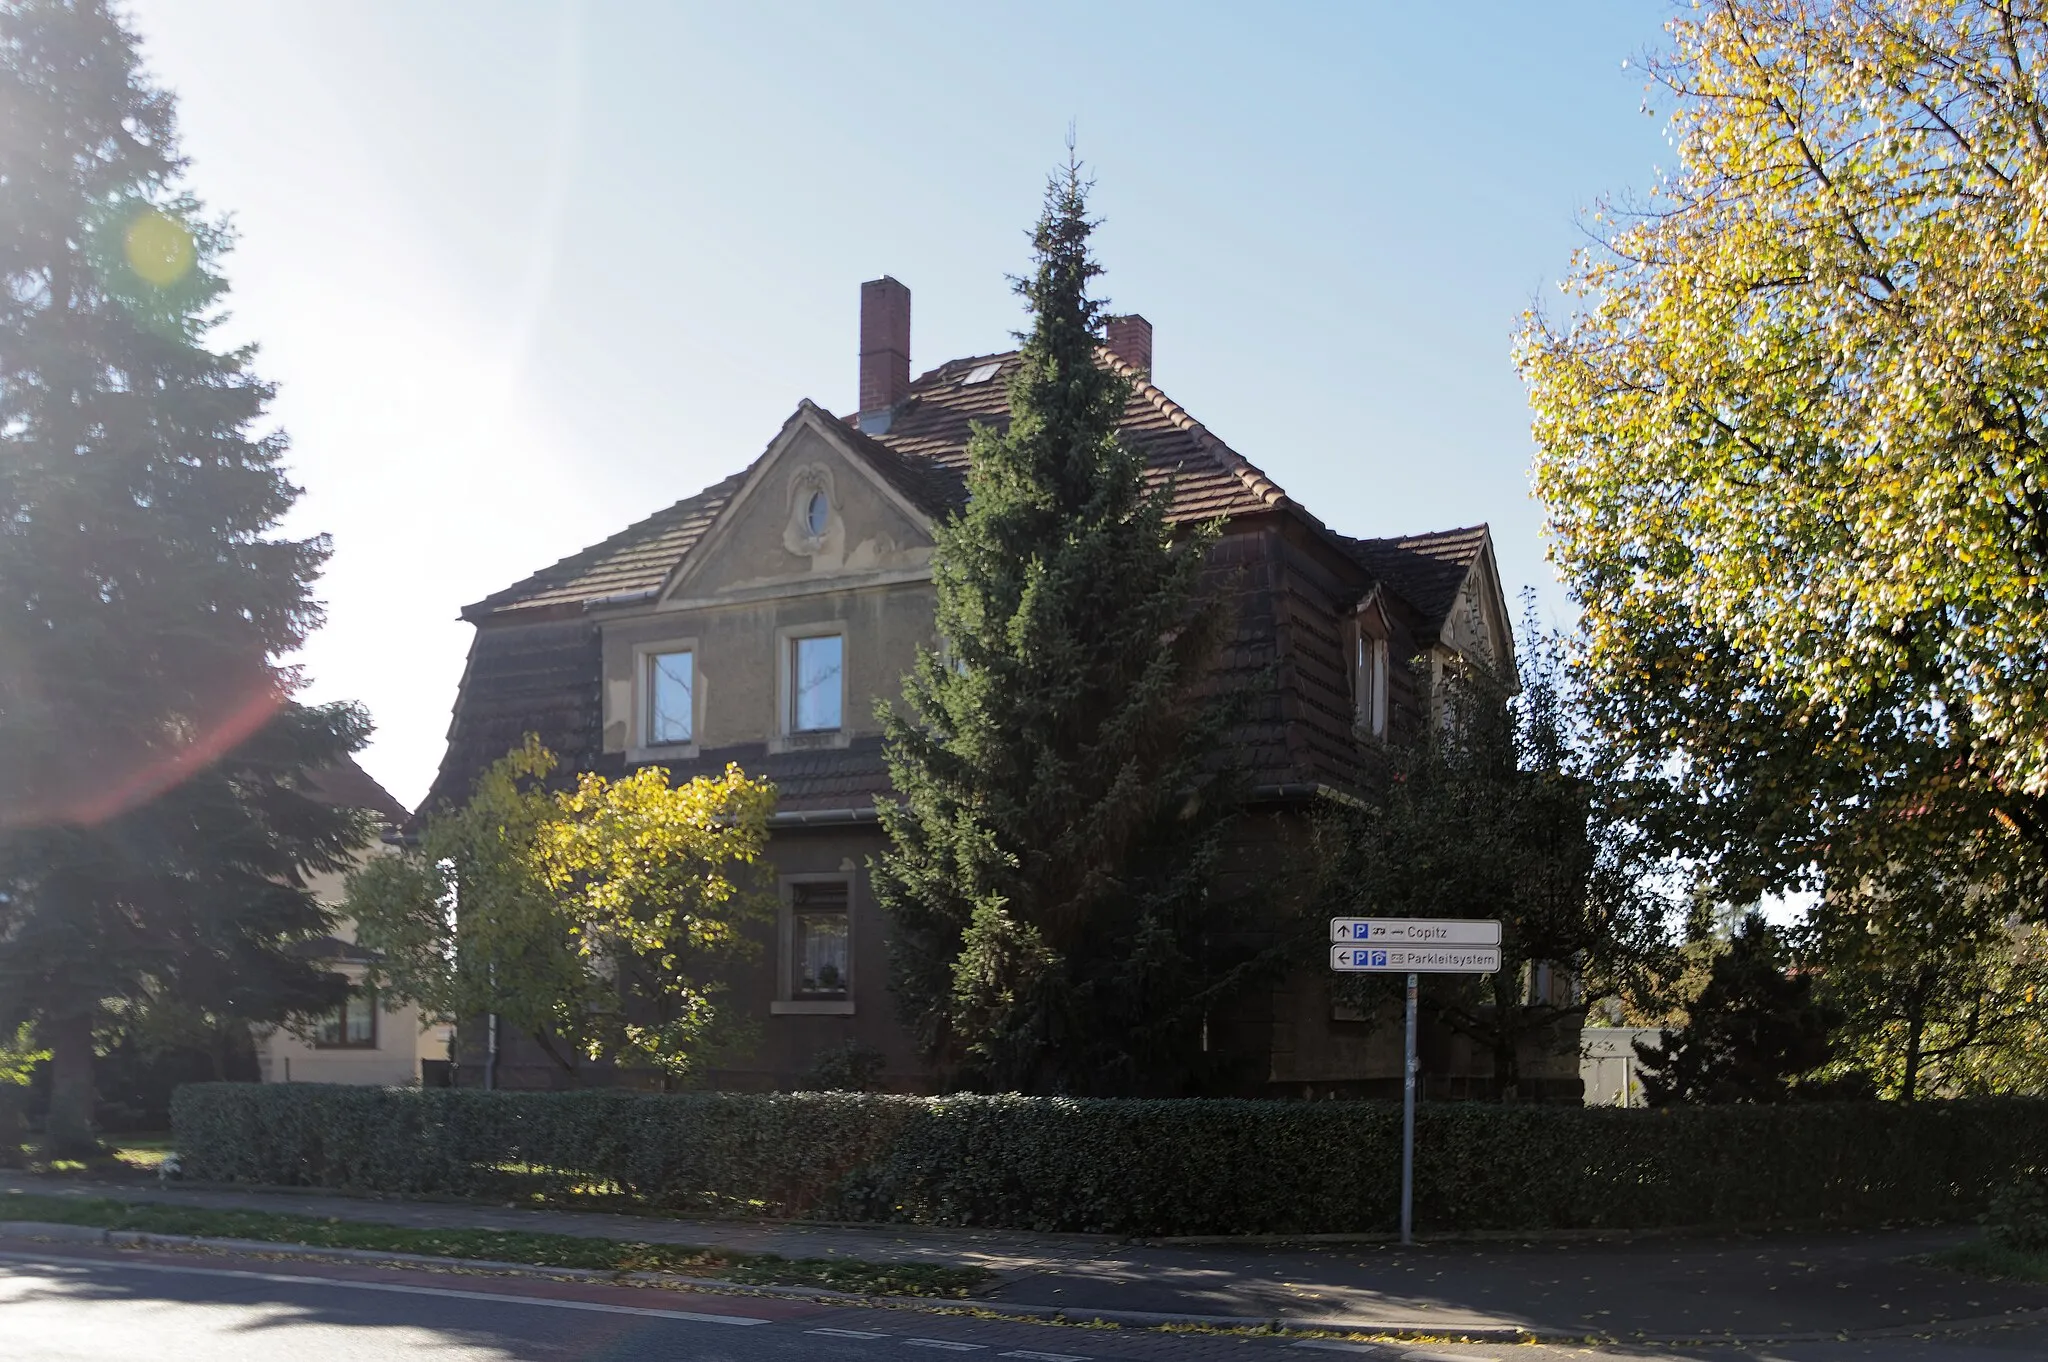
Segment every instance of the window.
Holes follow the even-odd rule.
[[[813,491],[807,505],[805,515],[805,528],[811,538],[823,538],[829,522],[829,501],[823,491]]]
[[[850,947],[849,886],[844,880],[795,884],[791,886],[791,998],[800,1001],[842,1000],[848,997],[850,982]]]
[[[693,741],[693,696],[694,686],[693,651],[672,651],[647,654],[645,684],[647,711],[645,718],[646,744],[650,746],[687,744]]]
[[[960,380],[962,386],[982,384],[992,380],[1001,368],[1000,361],[979,364]]]
[[[790,643],[790,730],[798,733],[839,730],[842,723],[843,638],[834,634],[794,638]]]
[[[1356,679],[1357,725],[1376,739],[1386,736],[1388,705],[1389,671],[1387,642],[1360,631],[1357,644]]]
[[[319,1017],[314,1028],[314,1042],[318,1048],[376,1048],[376,1003],[374,991],[353,986],[345,1004]]]

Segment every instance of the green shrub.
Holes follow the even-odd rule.
[[[2048,1254],[2048,1173],[2039,1167],[2027,1169],[2007,1183],[1993,1196],[1985,1220],[1987,1236],[1992,1242],[2004,1248],[2027,1254]]]
[[[1147,1234],[1378,1232],[1394,1225],[1398,1201],[1399,1109],[1391,1104],[1352,1102],[1078,1100],[991,1096],[924,1098],[852,1093],[654,1095],[611,1091],[533,1094],[222,1083],[181,1088],[172,1115],[185,1176],[200,1180],[476,1197],[603,1191],[663,1211]],[[1636,1109],[1425,1103],[1417,1118],[1417,1223],[1427,1230],[1609,1228],[1787,1222],[1852,1224],[1965,1218],[1984,1209],[1990,1189],[2048,1158],[2048,1100],[1989,1099],[1947,1103],[1829,1103]]]

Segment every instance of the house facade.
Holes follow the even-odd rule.
[[[482,769],[534,732],[573,770],[615,775],[656,762],[681,779],[736,763],[780,790],[768,854],[781,908],[751,976],[737,981],[733,1001],[753,1014],[761,1038],[751,1059],[713,1077],[730,1088],[792,1087],[821,1056],[854,1042],[882,1053],[888,1085],[913,1092],[931,1081],[898,1021],[888,986],[888,930],[870,891],[868,864],[885,846],[875,807],[891,797],[875,706],[896,701],[919,648],[934,648],[933,525],[964,503],[967,441],[974,424],[1003,425],[1015,352],[958,358],[912,378],[909,290],[889,277],[862,285],[859,410],[841,417],[806,399],[745,469],[464,610],[476,631],[430,806],[461,801]],[[1212,586],[1232,597],[1235,632],[1215,666],[1258,691],[1258,706],[1234,737],[1263,829],[1239,870],[1253,880],[1282,874],[1318,797],[1359,789],[1380,746],[1427,721],[1427,675],[1464,658],[1511,670],[1514,643],[1486,526],[1397,538],[1353,538],[1330,528],[1152,382],[1152,332],[1142,317],[1112,322],[1105,357],[1134,380],[1121,434],[1146,455],[1154,484],[1171,484],[1176,522],[1225,521],[1210,561]],[[1217,1042],[1243,1058],[1245,1092],[1378,1091],[1398,1082],[1399,1060],[1374,1022],[1339,1015],[1321,974],[1306,974],[1215,1023]],[[556,1087],[567,1075],[507,1028],[464,1027],[457,1056],[457,1081]],[[1560,1061],[1576,1095],[1576,1051]]]
[[[258,1027],[253,1037],[260,1082],[311,1082],[398,1086],[445,1081],[452,1025],[423,1016],[415,1006],[380,998],[365,985],[365,974],[375,955],[356,942],[354,923],[342,916],[329,935],[301,944],[304,957],[348,981],[352,989],[347,1003],[330,1013],[296,1020],[289,1025]],[[331,803],[372,813],[386,831],[402,826],[409,818],[403,806],[351,759],[313,775],[315,793]],[[308,877],[307,887],[323,905],[333,910],[343,905],[347,870],[336,870]],[[356,864],[391,850],[379,839],[360,848]]]

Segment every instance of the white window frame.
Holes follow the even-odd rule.
[[[777,982],[774,1000],[770,1004],[770,1015],[854,1015],[859,973],[857,942],[859,913],[858,878],[852,871],[786,875],[777,881],[780,902],[776,962]],[[795,903],[797,886],[815,884],[838,884],[846,886],[847,954],[845,998],[835,999],[799,998],[795,997]]]
[[[851,739],[851,642],[846,624],[836,620],[807,625],[782,627],[776,630],[777,707],[778,715],[770,745],[771,752],[848,746]],[[838,637],[841,649],[839,727],[832,729],[802,730],[795,728],[795,670],[798,641],[826,637]]]
[[[627,755],[629,762],[636,763],[663,760],[691,760],[698,755],[704,715],[704,678],[699,655],[701,651],[695,638],[679,638],[636,644],[633,648],[632,714],[630,722],[631,741]],[[651,732],[653,699],[652,670],[654,657],[683,652],[691,654],[691,740],[685,743],[654,743]]]

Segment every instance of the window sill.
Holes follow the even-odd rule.
[[[835,1000],[773,1000],[770,1005],[770,1015],[832,1015],[847,1016],[854,1015],[855,1005],[851,999]]]
[[[695,761],[699,755],[699,748],[696,742],[685,744],[630,747],[625,754],[628,765],[641,765],[668,762]]]
[[[851,737],[850,730],[843,728],[834,730],[822,730],[787,733],[771,737],[767,748],[771,754],[811,750],[826,750],[844,748],[850,745]]]

